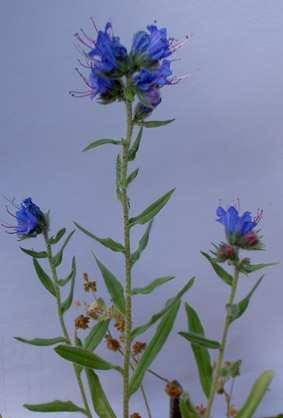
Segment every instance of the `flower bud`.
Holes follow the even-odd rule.
[[[224,262],[228,260],[234,260],[236,256],[236,252],[233,246],[229,244],[223,244],[218,247],[217,256],[217,258],[219,262]]]

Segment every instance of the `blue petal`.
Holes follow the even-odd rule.
[[[227,212],[225,220],[225,224],[226,228],[229,233],[235,233],[237,229],[237,224],[239,220],[239,215],[237,210],[234,206],[230,206]]]
[[[141,54],[145,52],[149,45],[150,41],[150,37],[148,33],[144,31],[139,31],[134,35],[133,40],[131,51],[134,54]]]

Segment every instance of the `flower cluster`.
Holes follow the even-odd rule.
[[[159,29],[155,24],[148,25],[146,30],[139,31],[134,35],[130,51],[121,43],[119,38],[113,34],[112,26],[109,21],[106,25],[104,31],[96,29],[95,21],[91,20],[97,33],[96,39],[92,38],[81,29],[80,33],[74,34],[79,44],[79,50],[83,57],[79,62],[81,66],[89,71],[88,77],[84,76],[80,69],[76,69],[86,85],[88,90],[69,92],[76,97],[97,97],[101,103],[107,104],[117,100],[133,100],[137,96],[139,101],[136,108],[136,119],[142,119],[150,114],[161,101],[160,89],[166,85],[176,84],[181,78],[173,77],[171,67],[171,61],[166,59],[185,43],[168,37],[166,28]]]

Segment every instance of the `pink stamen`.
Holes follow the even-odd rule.
[[[93,26],[97,33],[98,33],[98,29],[95,22],[93,17],[90,17],[91,23],[92,21]]]
[[[91,89],[92,87],[86,78],[77,67],[75,69],[86,85]]]
[[[90,45],[83,39],[82,38],[79,33],[76,33],[74,36],[75,38],[85,46],[88,48],[92,49],[92,45]]]
[[[90,35],[89,37],[86,32],[81,28],[80,30],[87,40],[92,43],[95,44],[95,40],[91,38],[90,39]]]
[[[5,206],[6,208],[6,210],[8,214],[15,218],[16,218],[16,217],[9,209],[7,205]]]
[[[90,91],[69,91],[69,93],[72,97],[79,98],[87,97],[92,95],[92,91],[88,90]]]
[[[257,215],[254,217],[254,221],[257,225],[263,218],[263,209],[259,210],[258,208]]]

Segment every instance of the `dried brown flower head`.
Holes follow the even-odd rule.
[[[180,397],[183,391],[182,387],[180,385],[177,381],[173,381],[168,383],[167,384],[165,388],[165,393],[166,391],[167,395],[173,398]]]
[[[231,405],[228,412],[228,416],[232,418],[236,416],[237,412],[236,408],[232,405]]]
[[[78,329],[86,329],[88,328],[88,324],[90,320],[90,318],[89,317],[82,314],[75,319],[75,328]]]
[[[206,411],[206,407],[202,404],[199,405],[195,407],[196,411],[199,414],[197,415],[203,416],[204,416],[204,415]]]
[[[87,313],[91,318],[96,320],[99,319],[100,316],[104,314],[104,305],[98,300],[97,300],[88,305],[87,309]]]
[[[118,319],[117,319],[114,325],[114,326],[117,330],[118,331],[123,333],[125,330],[125,320],[122,318]]]
[[[142,352],[145,348],[146,347],[146,343],[144,342],[137,341],[133,344],[132,348],[132,351],[134,355],[136,355]]]
[[[118,351],[120,347],[120,342],[116,339],[109,337],[107,339],[107,348],[112,351]]]
[[[91,291],[96,292],[97,290],[97,286],[95,281],[90,281],[89,278],[88,273],[83,273],[83,278],[85,283],[84,284],[84,290],[87,292]]]

